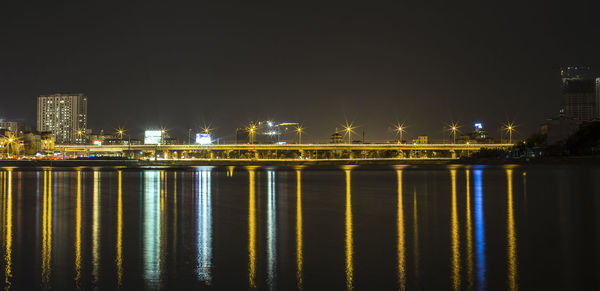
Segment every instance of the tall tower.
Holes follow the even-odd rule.
[[[595,99],[596,105],[596,112],[595,119],[600,119],[600,78],[596,78],[596,86],[595,84],[596,94]]]
[[[598,112],[598,105],[596,99],[596,82],[591,73],[591,68],[587,66],[574,66],[561,68],[561,78],[562,82],[561,86],[563,99],[563,108],[566,116],[580,121],[588,121],[597,117],[600,112]]]
[[[51,95],[43,95],[38,97],[37,126],[37,130],[41,132],[47,131],[53,133],[56,144],[63,144],[76,143],[80,137],[76,134],[78,130],[85,130],[87,127],[87,97],[83,94],[55,94]]]

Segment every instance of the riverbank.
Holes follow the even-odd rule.
[[[120,160],[72,159],[74,160],[0,160],[0,167],[36,168],[51,167],[63,167],[67,168],[80,167],[107,167],[130,168],[171,167],[189,167],[212,166],[284,166],[288,167],[303,166],[323,166],[364,165],[444,165],[452,162],[456,162],[456,159],[360,159],[350,160],[344,159],[310,160],[288,159],[271,160],[233,159],[221,160],[217,159],[207,160],[130,160],[126,159]]]
[[[89,167],[126,168],[151,168],[155,167],[176,168],[211,166],[247,166],[274,167],[341,166],[345,165],[368,166],[422,165],[447,165],[451,164],[462,165],[472,165],[476,164],[493,165],[515,164],[524,165],[541,165],[586,164],[600,164],[600,156],[578,156],[576,157],[553,157],[520,159],[497,159],[483,158],[475,159],[471,158],[455,159],[356,159],[352,160],[344,159],[332,159],[310,160],[288,159],[271,160],[233,159],[222,160],[218,159],[206,160],[159,160],[101,159],[46,160],[0,160],[0,167],[37,168],[51,167],[64,168]]]

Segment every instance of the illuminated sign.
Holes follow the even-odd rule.
[[[475,123],[474,126],[476,129],[483,129],[483,127],[482,123]]]
[[[162,138],[162,132],[159,130],[146,130],[145,133],[144,144],[161,144]]]
[[[196,143],[199,144],[203,145],[212,144],[211,134],[207,133],[197,133],[196,136]]]
[[[102,144],[103,143],[99,140],[93,140],[93,145],[97,146],[101,146]]]

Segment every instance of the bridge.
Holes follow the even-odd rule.
[[[129,157],[139,159],[252,159],[258,160],[267,159],[355,159],[413,159],[418,158],[429,159],[434,158],[453,159],[470,155],[483,149],[494,150],[509,150],[514,144],[401,144],[387,143],[385,144],[222,144],[200,145],[103,145],[99,146],[93,145],[56,145],[54,150],[67,155],[74,155],[89,156],[93,155]]]

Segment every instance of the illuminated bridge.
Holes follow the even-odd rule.
[[[118,156],[142,159],[214,159],[237,160],[241,159],[258,160],[268,160],[307,159],[311,160],[348,159],[450,159],[469,156],[473,153],[483,149],[492,150],[509,150],[514,144],[285,144],[281,145],[275,144],[215,144],[211,145],[104,145],[100,146],[90,145],[56,145],[54,150],[66,155],[91,156]]]

